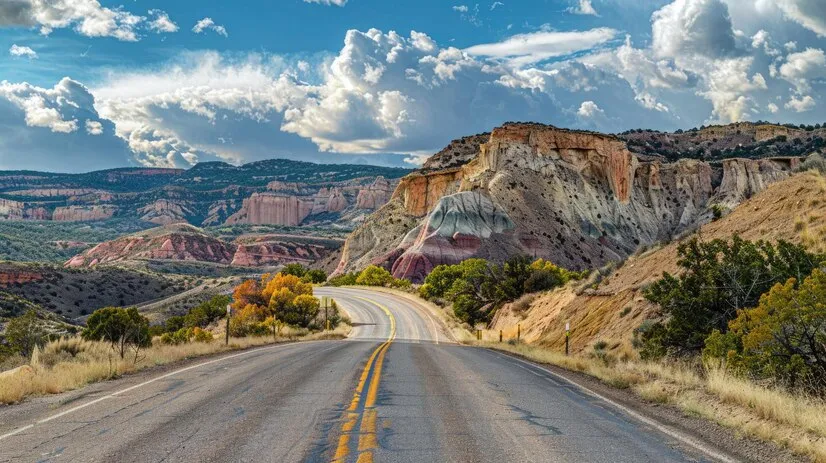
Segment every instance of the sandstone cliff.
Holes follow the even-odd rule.
[[[106,205],[94,206],[75,206],[59,207],[55,209],[52,215],[52,220],[57,221],[96,221],[110,218],[114,216],[118,209],[116,206]]]
[[[730,208],[776,181],[786,178],[794,167],[796,159],[730,159],[719,165],[689,159],[672,162],[632,154],[622,140],[612,136],[568,130],[536,124],[509,124],[494,130],[472,159],[458,167],[422,170],[403,178],[389,203],[347,239],[337,271],[348,271],[372,262],[391,269],[396,277],[420,281],[433,266],[475,256],[501,260],[516,253],[542,257],[569,268],[578,269],[599,267],[610,261],[622,261],[641,246],[668,240],[674,235],[711,219],[711,205]],[[465,231],[454,236],[441,231],[444,212]],[[494,217],[512,226],[492,234],[487,231]],[[466,197],[455,193],[474,192],[473,200],[465,204]],[[414,224],[383,228],[379,223]]]

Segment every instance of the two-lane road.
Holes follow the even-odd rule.
[[[399,296],[375,291],[325,288],[316,294],[333,296],[352,318],[354,328],[351,339],[278,345],[202,361],[177,371],[139,375],[57,396],[35,399],[24,404],[0,409],[0,461],[120,461],[379,462],[630,462],[705,461],[714,459],[538,367],[492,351],[453,344],[438,321],[417,304]]]

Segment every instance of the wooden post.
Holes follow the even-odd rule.
[[[499,335],[499,342],[501,343],[503,340],[503,330],[500,330]]]
[[[231,305],[227,305],[227,311],[226,330],[225,341],[225,345],[228,345],[230,328],[231,309]]]

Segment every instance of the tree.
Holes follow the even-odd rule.
[[[320,300],[310,295],[299,295],[294,299],[293,303],[288,306],[283,310],[277,313],[279,319],[288,324],[304,327],[308,327],[315,319],[318,315],[320,308]]]
[[[360,273],[356,280],[356,285],[373,286],[386,286],[393,281],[393,277],[391,273],[385,269],[371,264]]]
[[[138,312],[136,308],[127,309],[110,307],[97,310],[89,317],[86,329],[82,332],[83,339],[109,342],[112,348],[118,352],[119,356],[123,359],[129,348],[135,349],[136,359],[140,348],[151,346],[151,339],[149,335],[149,320]]]
[[[308,269],[299,263],[290,263],[286,265],[281,269],[280,273],[284,275],[291,275],[300,278],[304,277],[308,271]]]
[[[796,279],[790,279],[784,284],[778,284],[762,297],[758,307],[741,311],[736,319],[729,324],[730,330],[726,335],[716,330],[706,341],[705,357],[725,359],[734,370],[762,379],[768,378],[776,380],[791,388],[802,387],[822,392],[826,391],[826,272],[815,269],[798,287]]]
[[[262,296],[261,284],[254,280],[246,280],[235,288],[233,294],[232,310],[239,311],[248,305],[267,306],[269,301],[268,299]],[[270,277],[268,275],[264,275],[262,279]]]
[[[763,241],[751,242],[736,236],[731,241],[717,240],[702,242],[695,238],[678,245],[678,264],[684,271],[679,277],[664,272],[663,278],[649,287],[644,294],[647,299],[658,304],[666,320],[642,334],[643,348],[641,352],[642,356],[655,356],[661,353],[687,354],[699,352],[703,348],[706,338],[715,329],[723,333],[727,332],[729,322],[735,318],[738,310],[756,306],[762,294],[766,292],[774,285],[795,277],[799,282],[814,269],[824,257],[809,253],[801,246],[782,241],[774,245]]]
[[[12,350],[19,353],[22,357],[31,357],[35,347],[44,344],[46,333],[39,319],[35,310],[31,309],[20,316],[10,320],[6,326],[5,335],[7,341]]]
[[[183,326],[189,328],[204,328],[213,322],[223,317],[226,313],[226,307],[231,301],[230,296],[220,295],[208,300],[189,310],[187,314],[183,318]]]
[[[327,274],[323,270],[317,269],[313,269],[306,272],[302,278],[302,282],[303,281],[311,283],[316,284],[324,283],[327,279]]]

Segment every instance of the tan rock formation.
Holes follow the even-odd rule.
[[[141,220],[162,225],[167,225],[175,223],[186,222],[186,216],[193,213],[183,205],[177,202],[166,199],[160,199],[140,209],[138,214],[141,214]]]
[[[118,209],[116,206],[108,205],[95,205],[93,206],[75,206],[59,207],[55,209],[52,215],[52,220],[57,221],[93,221],[107,219],[113,217]]]
[[[509,124],[494,130],[473,159],[460,167],[418,172],[403,178],[390,203],[379,211],[347,238],[337,272],[363,267],[365,263],[377,263],[393,270],[396,277],[420,281],[432,266],[474,256],[502,260],[509,255],[522,254],[549,259],[558,264],[573,269],[593,268],[623,260],[641,246],[671,239],[674,235],[711,219],[710,205],[720,204],[730,208],[774,182],[787,177],[796,164],[794,159],[752,161],[739,159],[726,161],[722,169],[697,160],[682,160],[672,163],[640,157],[630,152],[623,141],[607,135],[567,130],[536,124]],[[473,233],[461,233],[451,236],[433,232],[431,211],[449,210],[454,223],[490,223],[479,210],[456,206],[454,193],[472,191],[504,212],[514,225],[508,233],[497,233],[485,238]],[[380,223],[411,223],[415,224],[406,229],[396,225],[381,227]]]
[[[297,226],[313,211],[313,200],[309,198],[303,198],[271,193],[255,193],[249,198],[244,200],[241,209],[227,219],[226,224],[265,224],[289,226]]]
[[[376,210],[388,202],[392,195],[392,188],[390,182],[380,175],[372,184],[359,190],[356,201],[356,208],[363,209]]]

